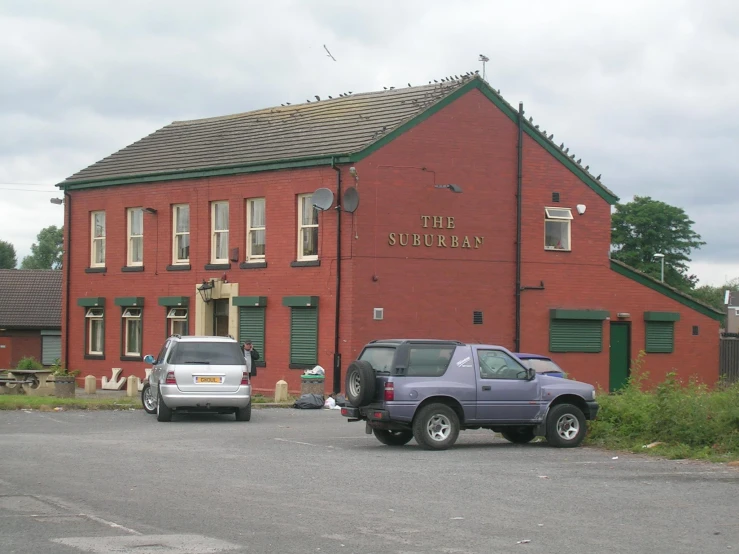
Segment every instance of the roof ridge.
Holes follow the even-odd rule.
[[[446,93],[450,94],[462,86],[475,79],[483,80],[476,76],[464,76],[458,79],[438,83],[399,88],[395,87],[387,87],[386,89],[346,94],[344,96],[328,98],[314,101],[308,100],[302,103],[267,107],[249,111],[230,114],[185,120],[175,120],[164,127],[176,126],[213,121],[218,121],[256,115],[260,113],[273,114],[277,111],[290,112],[309,106],[334,104],[354,98],[372,96],[378,97],[387,94],[397,95],[404,92],[417,91],[424,89],[434,90],[448,87]],[[453,85],[446,83],[455,83]]]

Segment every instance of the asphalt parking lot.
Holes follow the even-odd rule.
[[[422,451],[413,442],[402,448],[385,447],[364,432],[363,424],[346,422],[336,410],[261,409],[249,423],[233,422],[233,416],[177,416],[172,423],[159,423],[141,410],[112,412],[0,412],[0,550],[5,554],[83,553],[153,554],[270,552],[289,553],[447,553],[538,552],[601,553],[636,552],[705,553],[739,551],[739,525],[735,522],[739,498],[739,471],[720,465],[671,461],[587,448],[560,451],[541,444],[514,446],[486,431],[463,432],[455,448],[442,452]]]

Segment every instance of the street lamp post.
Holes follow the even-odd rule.
[[[656,255],[655,253],[655,258],[657,258],[661,260],[661,280],[664,284],[664,273],[665,255],[661,253],[657,253]]]

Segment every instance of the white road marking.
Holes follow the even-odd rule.
[[[311,443],[303,442],[280,438],[275,438],[274,440],[278,441],[291,443],[303,445],[313,446],[317,447],[321,445],[319,445]]]
[[[80,513],[79,516],[84,517],[98,523],[117,529],[121,530],[130,534],[142,536],[142,533],[127,527],[121,525],[114,522],[108,521],[102,518],[89,514]]]
[[[113,552],[120,554],[215,554],[223,551],[241,549],[239,545],[195,534],[179,534],[177,535],[151,535],[104,537],[76,537],[52,539],[53,542],[95,554],[108,554]]]

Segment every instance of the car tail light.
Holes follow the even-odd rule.
[[[387,401],[393,401],[394,399],[394,384],[392,383],[385,383],[384,392],[384,400]]]
[[[244,385],[248,385],[249,383],[249,374],[248,372],[244,372],[242,373],[242,377],[241,384]]]
[[[173,371],[171,371],[167,373],[165,380],[165,384],[176,384],[176,381],[175,376]]]

